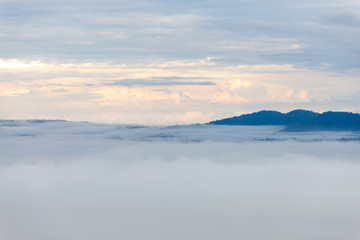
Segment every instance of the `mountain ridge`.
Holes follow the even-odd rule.
[[[268,110],[264,110],[248,114],[212,121],[206,124],[217,125],[245,125],[249,126],[270,125],[281,125],[285,126],[284,131],[315,131],[319,130],[346,131],[360,131],[360,114],[350,112],[330,111],[319,113],[309,110],[297,109],[286,113],[282,113],[278,111]]]

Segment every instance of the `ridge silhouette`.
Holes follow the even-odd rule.
[[[282,113],[277,111],[263,110],[261,111],[223,119],[210,122],[207,124],[220,125],[246,125],[250,126],[269,125],[281,125],[285,126],[284,131],[314,131],[318,130],[347,131],[356,131],[360,130],[360,114],[348,112],[338,112],[330,111],[322,113],[306,110],[299,109],[286,113]]]

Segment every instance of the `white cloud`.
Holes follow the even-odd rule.
[[[28,69],[30,70],[37,69],[45,67],[45,64],[42,64],[39,60],[35,61],[22,61],[18,59],[11,59],[7,60],[3,59],[0,59],[0,69],[3,70],[13,70]]]
[[[102,125],[54,122],[43,123],[15,122],[1,122],[0,143],[0,238],[16,240],[24,239],[31,240],[63,239],[76,240],[83,238],[90,240],[102,238],[130,240],[137,239],[171,239],[208,240],[225,238],[229,240],[248,239],[293,240],[313,239],[324,240],[355,239],[359,237],[360,210],[359,175],[360,166],[358,162],[359,151],[358,142],[338,142],[332,140],[353,134],[358,137],[359,133],[325,132],[290,134],[278,132],[279,128],[267,127],[191,126],[185,127],[140,127],[120,125]],[[255,137],[270,137],[281,137],[283,141],[271,142],[251,141]],[[294,137],[306,142],[285,141]],[[193,112],[187,115],[198,117],[202,114]],[[310,141],[319,138],[329,141]]]
[[[238,65],[230,66],[212,58],[206,58],[198,61],[160,61],[148,64],[117,64],[113,62],[52,63],[42,62],[33,63],[19,60],[1,61],[7,64],[0,72],[1,82],[2,108],[3,117],[12,119],[23,118],[32,118],[40,116],[48,118],[63,118],[75,120],[102,121],[124,123],[139,123],[174,124],[182,122],[190,123],[184,113],[191,112],[201,112],[200,117],[194,123],[204,120],[210,121],[208,113],[215,113],[214,118],[266,109],[275,109],[285,111],[301,108],[313,109],[318,111],[331,110],[328,106],[336,106],[336,110],[357,109],[358,102],[356,97],[359,90],[357,71],[337,72],[329,71],[329,66],[324,66],[318,70],[288,64],[284,65],[267,64],[263,65]],[[166,86],[167,91],[159,91],[159,86]],[[179,112],[179,116],[169,117],[167,115]],[[335,102],[345,103],[342,107]],[[13,62],[19,68],[14,68]]]
[[[60,118],[83,120],[169,124],[174,124],[192,119],[196,122],[208,119],[210,113],[215,113],[214,118],[264,109],[291,110],[297,108],[328,110],[330,106],[340,110],[353,109],[359,112],[359,68],[358,53],[360,36],[358,29],[359,18],[358,1],[352,0],[291,1],[277,0],[270,3],[264,0],[248,1],[168,1],[158,0],[149,2],[139,1],[120,1],[108,0],[100,2],[89,0],[69,1],[17,0],[13,1],[1,1],[0,32],[0,44],[2,48],[0,63],[1,95],[1,111],[4,118],[31,118],[41,116],[49,118]],[[142,84],[110,87],[111,83],[127,79],[151,79],[162,78],[160,85],[166,86],[167,91],[159,91],[159,86],[150,81]],[[215,86],[185,86],[186,77],[192,82],[209,81]],[[176,81],[185,83],[176,86],[169,77],[178,77]],[[186,117],[186,113],[196,113],[199,119]]]
[[[20,87],[15,84],[7,83],[0,83],[0,96],[10,96],[8,97],[15,96],[29,93],[31,89],[21,86]]]

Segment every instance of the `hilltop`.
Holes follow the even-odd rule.
[[[261,111],[223,119],[210,122],[207,124],[220,125],[246,125],[250,126],[269,125],[281,125],[285,126],[285,131],[314,131],[318,130],[345,131],[356,131],[360,130],[360,114],[348,112],[338,112],[330,111],[322,113],[318,113],[313,111],[297,109],[287,113],[283,113],[276,111],[263,110]]]

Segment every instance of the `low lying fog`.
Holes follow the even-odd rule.
[[[304,240],[360,240],[360,141],[334,141],[356,133],[328,133],[292,134],[279,132],[279,128],[270,127],[262,128],[231,128],[193,126],[188,128],[139,128],[104,125],[72,125],[68,123],[31,123],[22,122],[13,125],[5,124],[1,127],[0,162],[0,239],[7,240],[161,240]]]

